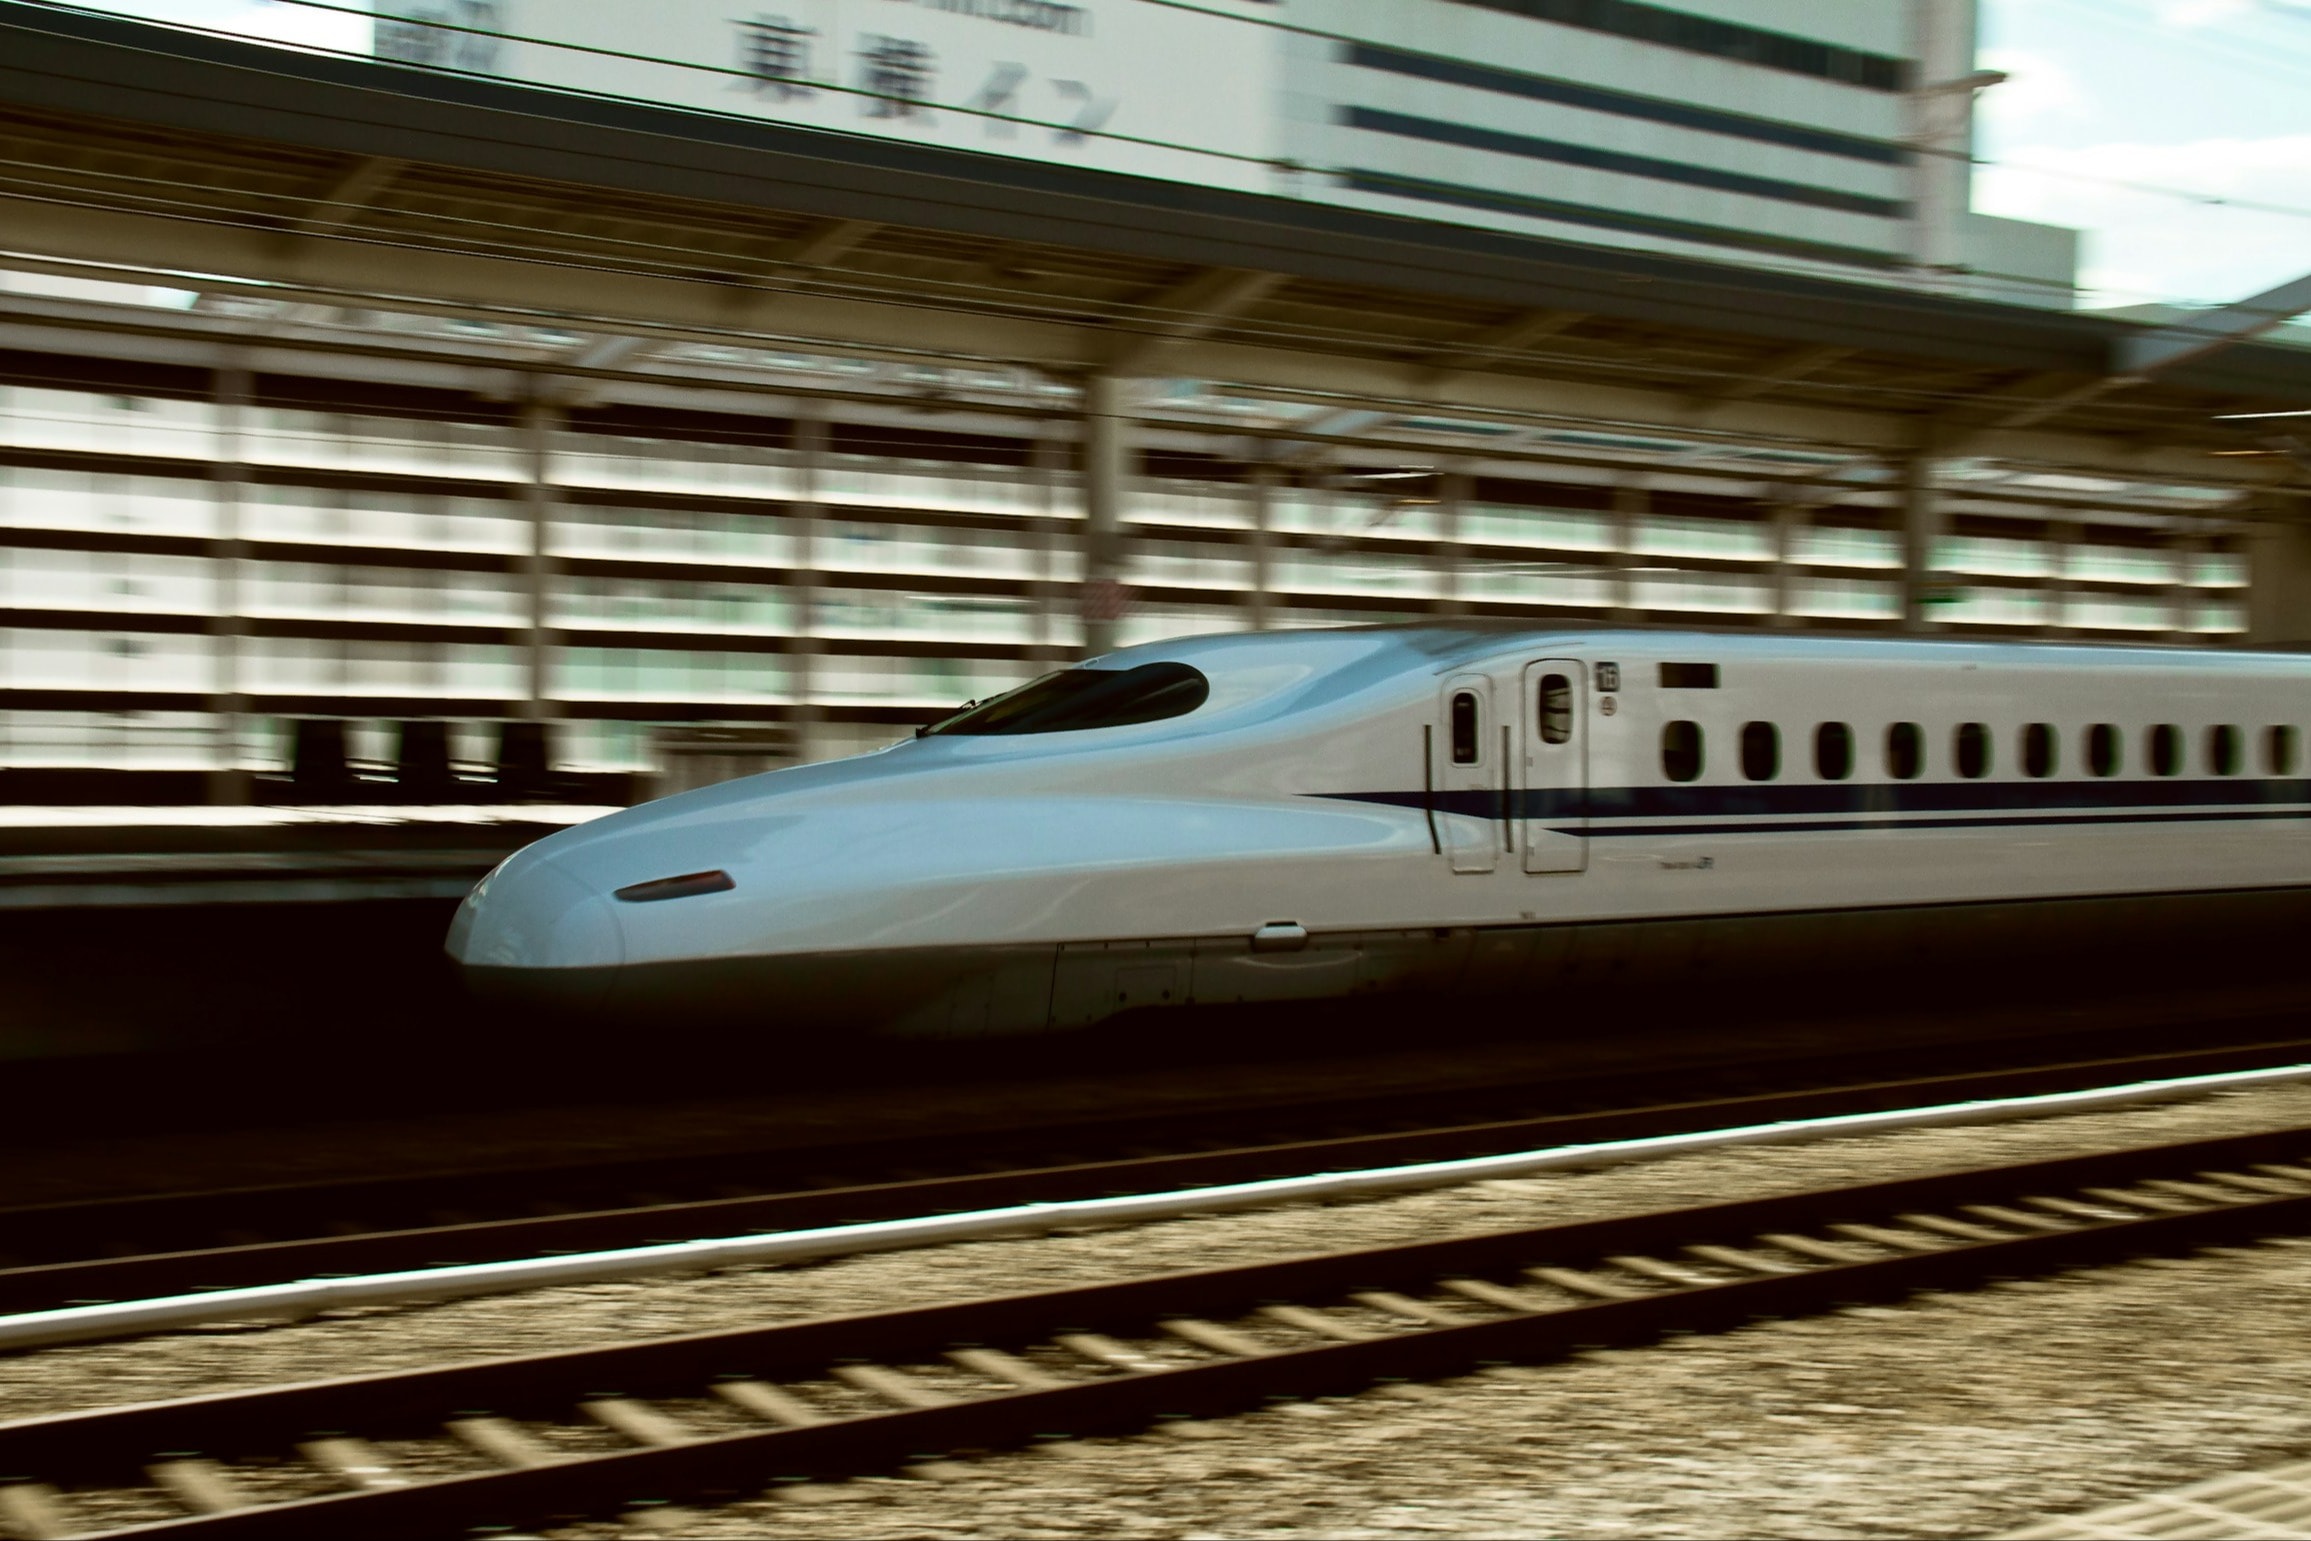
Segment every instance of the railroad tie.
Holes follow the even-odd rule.
[[[1480,1279],[1466,1278],[1450,1278],[1440,1281],[1440,1287],[1487,1306],[1520,1314],[1534,1314],[1546,1308],[1515,1291]]]
[[[1699,1259],[1746,1272],[1770,1275],[1790,1275],[1807,1272],[1805,1268],[1734,1247],[1703,1243],[1684,1247],[1686,1253]]]
[[[1618,1300],[1638,1298],[1646,1292],[1619,1285],[1584,1272],[1561,1267],[1544,1266],[1525,1269],[1526,1276],[1572,1293],[1602,1300]]]
[[[1913,1212],[1896,1216],[1898,1223],[1913,1229],[1937,1233],[1963,1242],[1994,1242],[2008,1239],[2005,1235],[1990,1227],[1929,1213]]]
[[[1254,1358],[1268,1355],[1272,1350],[1235,1330],[1195,1318],[1172,1318],[1158,1322],[1161,1330],[1188,1343],[1231,1357]]]
[[[1290,1304],[1272,1304],[1262,1308],[1262,1314],[1272,1320],[1338,1342],[1370,1341],[1380,1336],[1324,1311]]]
[[[219,1514],[249,1507],[255,1502],[240,1490],[223,1468],[209,1459],[189,1458],[160,1462],[147,1467],[147,1472],[156,1484],[194,1514]]]
[[[2194,1201],[2202,1206],[2252,1202],[2258,1195],[2228,1189],[2216,1182],[2150,1178],[2138,1183],[2138,1187],[2189,1201]]]
[[[2254,1169],[2259,1172],[2301,1184],[2311,1184],[2311,1169],[2300,1165],[2281,1163],[2256,1163]]]
[[[906,1408],[925,1409],[949,1405],[957,1399],[931,1387],[900,1370],[883,1366],[859,1364],[835,1366],[833,1376],[857,1388],[885,1398]]]
[[[1068,1333],[1056,1337],[1054,1341],[1070,1351],[1108,1368],[1134,1373],[1159,1372],[1169,1368],[1161,1362],[1102,1334],[1090,1333]]]
[[[2296,1196],[2304,1191],[2304,1184],[2252,1173],[2222,1171],[2200,1173],[2200,1177],[2207,1181],[2241,1189],[2258,1196]]]
[[[985,1348],[963,1348],[950,1351],[946,1356],[960,1367],[1003,1381],[1022,1390],[1048,1390],[1069,1383],[1004,1350]]]
[[[1890,1249],[1922,1254],[1944,1250],[1943,1241],[1908,1231],[1852,1222],[1834,1222],[1824,1228],[1847,1237]]]
[[[785,1390],[750,1380],[718,1381],[712,1388],[715,1394],[731,1404],[765,1420],[789,1428],[805,1427],[829,1421],[826,1416]]]
[[[2099,1224],[2131,1220],[2138,1216],[2121,1206],[2088,1204],[2058,1195],[2032,1195],[2020,1201],[2056,1214]]]
[[[642,1402],[624,1398],[605,1398],[581,1403],[581,1410],[600,1424],[644,1446],[667,1447],[688,1443],[698,1437],[669,1415]]]
[[[507,1467],[532,1468],[550,1465],[561,1459],[552,1450],[513,1423],[493,1416],[453,1420],[446,1425],[448,1432],[474,1450]]]
[[[2093,1187],[2080,1190],[2087,1198],[2152,1212],[2178,1214],[2194,1213],[2209,1207],[2205,1202],[2191,1202],[2163,1193],[2145,1192],[2140,1188]]]
[[[1607,1262],[1621,1270],[1682,1288],[1702,1287],[1721,1282],[1706,1274],[1646,1256],[1624,1254],[1606,1258]]]
[[[387,1457],[366,1440],[341,1436],[305,1442],[297,1447],[308,1461],[354,1490],[373,1491],[410,1486],[413,1479],[396,1471]]]
[[[1464,1325],[1466,1319],[1441,1307],[1390,1291],[1363,1291],[1349,1297],[1358,1304],[1426,1326],[1445,1327]]]
[[[2065,1234],[2078,1228],[2070,1221],[2043,1214],[2034,1214],[2002,1205],[1988,1204],[1963,1205],[1964,1212],[2009,1228],[2048,1234]]]
[[[1774,1233],[1760,1236],[1761,1241],[1792,1253],[1834,1265],[1851,1265],[1865,1261],[1864,1256],[1850,1248],[1795,1233]]]
[[[67,1517],[60,1494],[51,1485],[35,1482],[19,1482],[0,1486],[0,1525],[24,1541],[58,1541],[73,1533],[74,1527]]]

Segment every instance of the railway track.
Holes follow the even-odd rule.
[[[1572,1113],[1195,1149],[1224,1125],[1205,1119],[1110,1128],[1110,1145],[1165,1138],[1189,1146],[1156,1154],[772,1191],[747,1191],[748,1162],[730,1155],[528,1172],[431,1176],[0,1210],[0,1232],[13,1254],[53,1259],[0,1268],[0,1315],[334,1276],[379,1273],[645,1246],[706,1236],[733,1236],[1251,1181],[1316,1172],[1477,1157],[1518,1150],[1634,1138],[2302,1062],[2311,1043],[2293,1039],[2212,1050],[2076,1061]],[[586,1189],[709,1186],[716,1196],[438,1223],[393,1223],[455,1200],[470,1207],[555,1196],[581,1183]],[[1362,1103],[1289,1111],[1284,1124],[1401,1117],[1403,1109]],[[868,1166],[930,1158],[914,1141],[848,1158]],[[184,1244],[229,1224],[236,1230],[289,1234],[228,1244]],[[768,1173],[792,1176],[784,1156]]]
[[[0,1489],[0,1520],[29,1536],[336,1537],[454,1535],[479,1526],[530,1526],[654,1505],[753,1493],[776,1481],[834,1479],[1043,1439],[1137,1431],[1166,1418],[1218,1415],[1285,1398],[1352,1393],[1392,1379],[1426,1378],[1827,1308],[2311,1229],[2311,1129],[2291,1129],[1103,1284],[122,1407],[0,1425],[0,1471],[24,1477]]]

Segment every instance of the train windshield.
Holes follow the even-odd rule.
[[[975,703],[918,731],[918,737],[942,734],[1026,734],[1093,729],[1146,723],[1184,715],[1202,705],[1211,690],[1206,676],[1189,665],[1159,661],[1124,670],[1079,668],[1054,673],[981,703]]]

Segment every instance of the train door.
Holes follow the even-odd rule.
[[[1459,674],[1445,681],[1440,701],[1439,728],[1433,736],[1431,809],[1439,842],[1455,873],[1488,873],[1496,870],[1507,827],[1505,805],[1509,774],[1494,708],[1493,681],[1484,674]]]
[[[1522,672],[1521,713],[1523,720],[1520,814],[1525,872],[1537,874],[1585,871],[1587,859],[1588,728],[1583,666],[1574,660],[1546,659],[1528,663]]]

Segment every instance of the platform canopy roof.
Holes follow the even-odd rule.
[[[253,44],[11,0],[0,0],[0,263],[259,299],[277,308],[274,344],[323,346],[293,324],[317,307],[371,306],[546,328],[567,340],[498,359],[515,373],[597,385],[703,380],[696,345],[829,349],[939,366],[980,365],[1065,381],[1101,372],[1197,384],[1189,396],[1296,402],[1291,434],[1351,433],[1447,415],[1898,455],[1917,449],[2129,475],[2305,490],[2304,466],[2241,416],[2311,407],[2311,349],[2256,338],[2142,369],[2144,323],[1617,250],[820,131]]]

